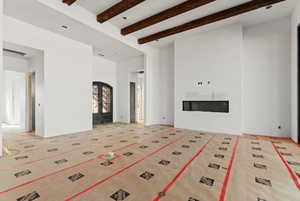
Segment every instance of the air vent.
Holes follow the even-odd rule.
[[[19,56],[23,56],[23,57],[27,54],[25,53],[18,51],[7,49],[4,48],[3,51],[6,52],[19,55]]]

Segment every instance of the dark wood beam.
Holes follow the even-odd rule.
[[[122,0],[122,1],[116,4],[110,8],[101,13],[97,16],[97,21],[101,23],[103,23],[108,20],[122,13],[139,4],[145,1],[146,0]]]
[[[139,39],[137,43],[142,44],[156,40],[172,35],[179,33],[199,27],[205,25],[219,21],[251,11],[270,5],[281,2],[287,0],[252,0],[252,1],[221,11],[211,15],[206,16],[178,26],[159,32]]]
[[[63,0],[63,3],[65,3],[69,5],[69,6],[73,4],[76,0]]]
[[[188,0],[184,2],[173,7],[156,14],[152,16],[147,18],[121,29],[121,34],[123,35],[127,35],[150,26],[168,19],[186,12],[191,10],[205,5],[212,2],[217,1],[215,0]]]

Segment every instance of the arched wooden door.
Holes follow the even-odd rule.
[[[113,88],[109,85],[105,83],[101,82],[93,82],[93,123],[94,125],[106,123],[112,123],[113,121]]]

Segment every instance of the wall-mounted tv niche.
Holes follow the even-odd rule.
[[[225,113],[229,113],[229,101],[227,100],[223,100],[225,101],[183,101],[183,111],[197,111],[208,112]]]

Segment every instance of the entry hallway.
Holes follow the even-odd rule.
[[[153,126],[147,127],[136,124],[110,124],[100,126],[89,132],[43,139],[28,133],[4,136],[4,145],[9,153],[0,159],[0,201],[96,201],[122,200],[131,201],[271,201],[300,201],[300,151],[299,146],[288,139],[252,136],[237,136],[205,133],[197,131],[178,129],[166,126]],[[114,159],[105,158],[108,152],[114,152]]]

